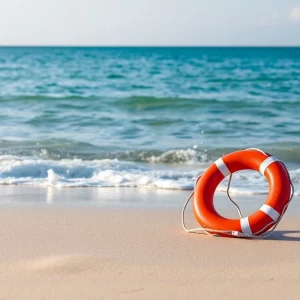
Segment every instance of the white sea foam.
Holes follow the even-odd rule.
[[[147,158],[147,161],[154,163],[158,163],[179,162],[184,162],[188,164],[194,164],[200,162],[206,162],[207,160],[207,154],[205,150],[204,149],[203,153],[199,153],[196,151],[197,147],[196,145],[195,145],[192,150],[191,148],[186,149],[170,150],[165,152],[160,155]]]
[[[159,164],[147,163],[138,163],[107,159],[103,160],[91,160],[87,161],[79,159],[50,160],[30,157],[23,157],[7,155],[0,155],[0,184],[17,184],[68,187],[88,186],[105,187],[136,187],[166,189],[183,189],[192,190],[197,176],[203,172],[205,168],[200,168],[196,165],[185,166],[179,165],[170,167]],[[268,183],[260,173],[252,171],[234,173],[230,190],[231,194],[268,194]],[[296,195],[300,193],[300,169],[290,171],[292,180],[295,185]],[[217,188],[217,192],[225,192],[227,187],[227,180],[224,180]]]
[[[51,185],[56,185],[60,177],[61,176],[59,176],[51,169],[47,171],[48,175],[48,184]]]

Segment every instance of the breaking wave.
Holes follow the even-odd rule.
[[[200,163],[196,159],[195,154],[191,149],[184,153],[178,152],[179,157],[183,156],[190,163],[184,164],[180,163],[171,167],[168,165],[154,163],[164,161],[168,155],[175,155],[172,152],[151,158],[153,163],[141,163],[126,161],[121,161],[117,159],[86,160],[78,159],[67,159],[55,160],[7,155],[0,155],[0,184],[14,184],[46,186],[67,187],[128,187],[187,190],[193,190],[196,177],[205,170],[206,166]],[[268,185],[265,179],[260,173],[252,171],[243,171],[234,174],[232,184],[230,190],[232,194],[268,194]],[[300,169],[290,170],[291,177],[296,189],[296,195],[299,195],[300,173]],[[222,192],[226,191],[227,185],[226,179],[219,186],[217,191]],[[190,164],[194,161],[199,164],[197,168],[195,164]]]

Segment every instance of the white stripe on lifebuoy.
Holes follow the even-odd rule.
[[[274,162],[281,161],[279,160],[274,156],[271,156],[269,157],[262,162],[260,166],[259,171],[263,176],[265,171],[268,167],[268,166]]]
[[[226,177],[230,174],[231,174],[231,173],[222,159],[223,158],[219,158],[219,159],[215,161],[215,163],[218,168],[225,178]]]
[[[240,219],[240,223],[243,234],[244,233],[251,235],[252,233],[251,227],[250,226],[248,217],[247,217]]]
[[[275,209],[268,205],[265,204],[259,209],[268,215],[276,222],[280,216],[280,215]]]

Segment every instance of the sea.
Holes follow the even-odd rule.
[[[193,190],[196,177],[218,158],[233,151],[254,147],[273,154],[287,165],[295,190],[295,195],[300,196],[300,47],[269,47],[0,47],[0,185],[52,186],[61,188],[80,187],[102,188],[113,187],[159,190]],[[250,195],[268,193],[268,183],[262,175],[255,171],[242,171],[234,174],[231,186],[231,193]],[[223,194],[228,184],[222,181],[217,190]]]

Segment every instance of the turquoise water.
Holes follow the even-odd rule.
[[[300,48],[0,48],[0,184],[46,184],[68,186],[121,186],[178,189],[191,189],[196,176],[221,155],[238,149],[257,147],[270,152],[287,163],[296,187],[300,180]],[[248,176],[236,176],[236,192],[265,193],[267,189],[266,183],[260,175],[252,173]]]

